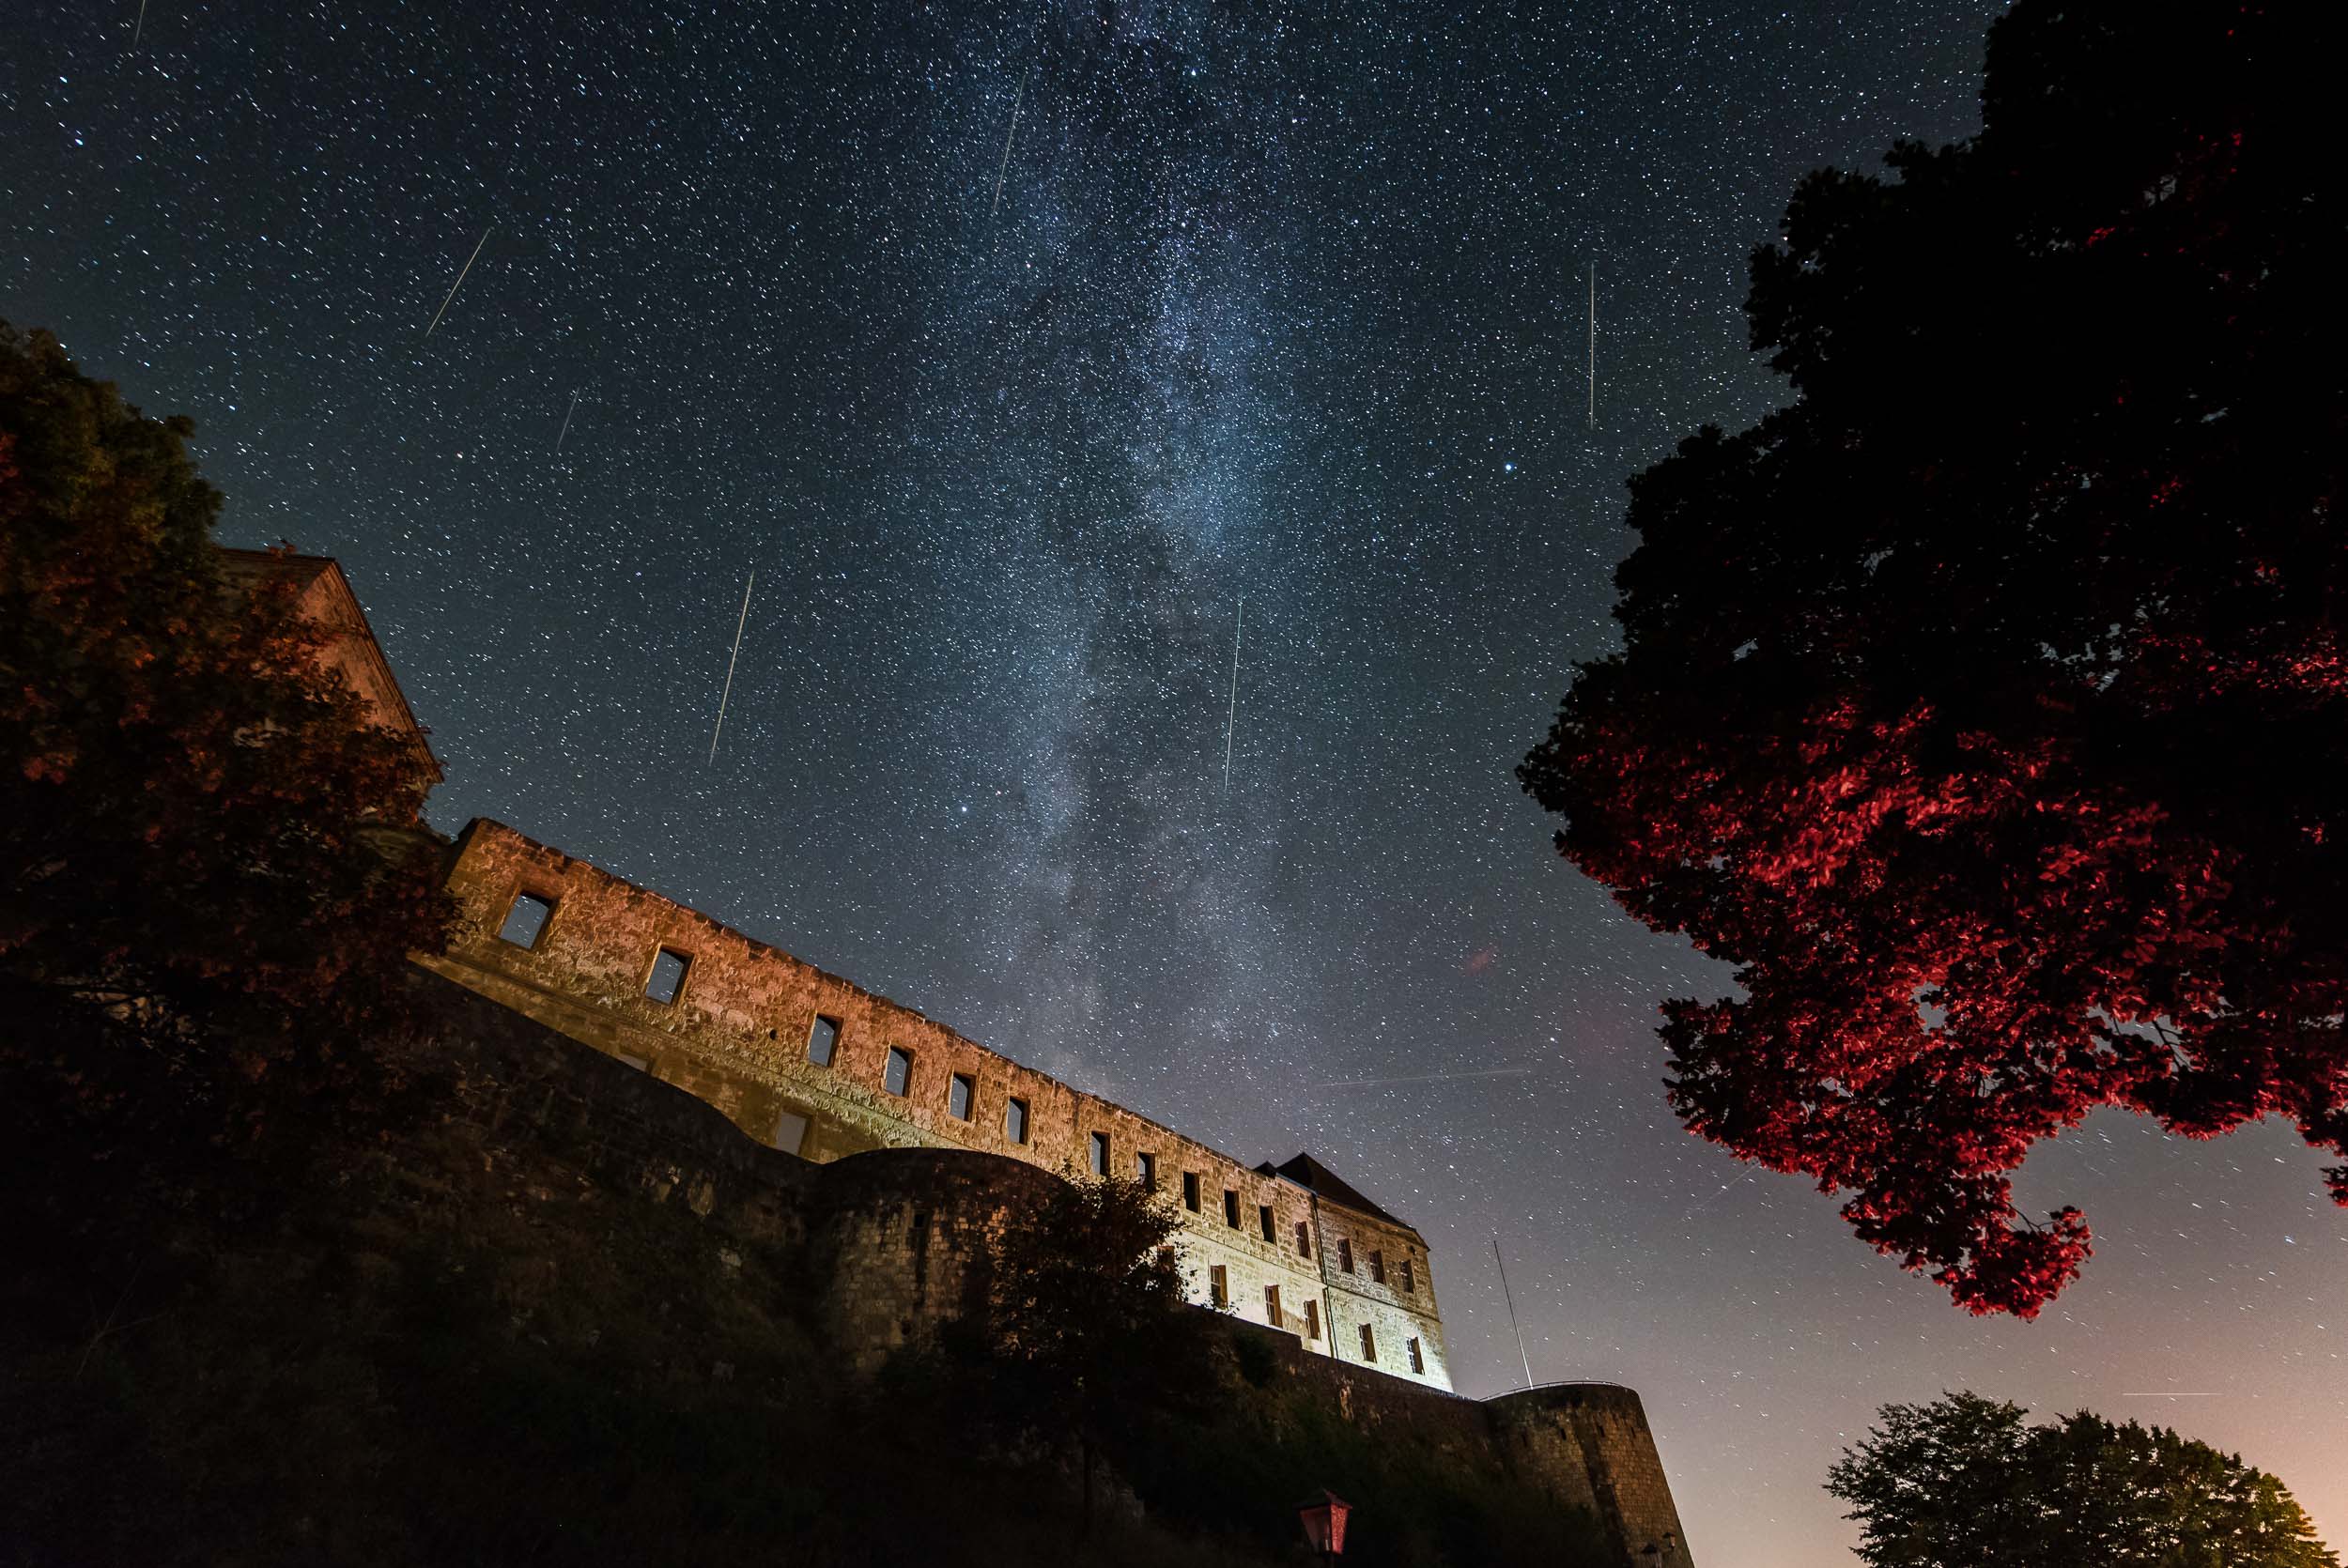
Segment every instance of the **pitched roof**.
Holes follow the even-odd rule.
[[[1410,1223],[1388,1212],[1306,1153],[1301,1153],[1286,1162],[1275,1166],[1268,1162],[1257,1168],[1262,1174],[1276,1175],[1308,1190],[1327,1201],[1414,1232]]]

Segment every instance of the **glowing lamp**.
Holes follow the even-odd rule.
[[[1326,1559],[1334,1559],[1342,1553],[1348,1516],[1352,1506],[1325,1489],[1299,1506],[1298,1512],[1308,1544],[1314,1551]]]

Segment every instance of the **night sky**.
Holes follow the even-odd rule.
[[[2080,1202],[2098,1232],[2087,1276],[2036,1324],[1973,1320],[1850,1238],[1829,1200],[1687,1137],[1662,1103],[1657,1003],[1726,986],[1725,971],[1638,927],[1549,850],[1551,826],[1510,776],[1580,660],[1607,652],[1627,478],[1705,421],[1742,427],[1785,395],[1745,345],[1744,268],[1802,172],[1973,131],[1987,2],[1411,7],[711,8],[341,0],[311,7],[115,0],[0,14],[0,317],[43,327],[148,411],[189,413],[233,544],[293,543],[343,560],[449,774],[430,815],[445,830],[487,814],[1252,1161],[1310,1149],[1426,1233],[1462,1391],[1499,1392],[1523,1376],[1491,1261],[1500,1234],[1537,1379],[1616,1379],[1642,1391],[1701,1564],[1772,1568],[1852,1561],[1823,1473],[1880,1404],[1958,1389],[2173,1424],[2282,1474],[2332,1541],[2348,1535],[2348,1218],[2322,1200],[2316,1158],[2278,1127],[2193,1145],[2111,1114],[2041,1150],[2021,1182],[2026,1211]],[[718,758],[705,761],[747,576],[757,572]],[[1586,383],[1589,267],[1597,277],[1596,422]]]

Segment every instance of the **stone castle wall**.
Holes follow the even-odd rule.
[[[1182,1262],[1190,1298],[1208,1301],[1219,1268],[1228,1302],[1240,1315],[1293,1332],[1321,1353],[1363,1361],[1362,1325],[1372,1330],[1367,1356],[1381,1371],[1447,1389],[1450,1376],[1426,1244],[1412,1229],[1336,1203],[979,1045],[942,1024],[494,822],[475,821],[460,838],[448,884],[462,911],[448,952],[420,961],[447,978],[677,1086],[713,1106],[752,1137],[820,1163],[882,1148],[950,1148],[1000,1155],[1050,1172],[1086,1169],[1095,1135],[1105,1138],[1111,1173],[1131,1176],[1147,1155],[1161,1189],[1182,1204],[1196,1179],[1197,1208],[1184,1210]],[[552,907],[545,927],[526,948],[498,935],[520,893]],[[645,994],[655,961],[665,949],[686,961],[682,986],[670,1003]],[[811,1061],[808,1042],[820,1019],[838,1028],[829,1062]],[[889,1091],[891,1050],[910,1061],[904,1094]],[[1025,1107],[1025,1141],[1012,1139],[1006,1115],[1013,1099]],[[1371,1253],[1383,1256],[1386,1284],[1369,1279]],[[1341,1240],[1352,1250],[1353,1271],[1337,1268]],[[968,1115],[955,1115],[954,1096],[966,1090]],[[1278,1288],[1276,1324],[1267,1286]]]
[[[870,1369],[897,1349],[929,1343],[938,1328],[976,1309],[984,1285],[980,1261],[993,1234],[1059,1178],[1031,1163],[961,1149],[880,1148],[816,1165],[752,1140],[710,1104],[466,987],[420,973],[415,979],[439,1027],[429,1052],[455,1075],[445,1114],[495,1140],[521,1137],[577,1161],[610,1188],[684,1209],[742,1244],[772,1249],[807,1285],[801,1308],[825,1345],[850,1363]],[[1605,1385],[1554,1385],[1479,1402],[1309,1351],[1296,1336],[1240,1319],[1231,1331],[1256,1337],[1317,1404],[1372,1438],[1387,1433],[1453,1465],[1497,1476],[1546,1498],[1559,1514],[1586,1514],[1600,1522],[1620,1568],[1693,1568],[1642,1407],[1632,1391]]]

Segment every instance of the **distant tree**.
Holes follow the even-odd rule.
[[[2348,201],[2318,70],[2325,8],[2219,0],[2023,0],[1991,30],[1981,135],[1944,149],[1894,146],[1888,179],[1823,172],[1800,183],[1780,242],[1755,254],[1746,314],[1798,400],[1738,437],[1706,428],[1632,483],[1629,520],[1641,541],[1617,573],[1624,651],[1581,667],[1551,732],[1519,770],[1524,788],[1568,821],[1557,846],[1644,921],[1737,964],[1741,996],[1666,1007],[1672,1101],[1690,1129],[1772,1169],[1814,1176],[1866,1242],[1940,1281],[1967,1309],[2031,1315],[2078,1272],[2091,1237],[2077,1207],[2024,1222],[2007,1179],[2033,1144],[2108,1104],[2198,1137],[2279,1114],[2319,1147],[2348,1154],[2348,558],[2340,512],[2348,463]],[[2328,1171],[2334,1197],[2348,1204],[2347,1164]]]
[[[1001,1369],[1016,1423],[1051,1448],[1072,1448],[1080,1472],[1085,1521],[1089,1524],[1096,1466],[1140,1409],[1180,1409],[1202,1394],[1214,1379],[1214,1316],[1185,1302],[1173,1246],[1182,1224],[1175,1207],[1136,1181],[1103,1176],[1068,1181],[1031,1212],[1013,1216],[993,1248],[989,1347]]]
[[[166,1064],[232,1083],[331,1061],[393,997],[410,948],[439,946],[449,913],[430,857],[386,852],[384,830],[416,823],[413,758],[395,736],[369,725],[348,682],[316,662],[320,635],[298,614],[290,586],[266,583],[241,592],[225,584],[211,532],[221,500],[186,453],[187,419],[151,420],[75,368],[53,337],[0,326],[0,986],[10,1024],[0,1049],[25,1046],[28,1009],[78,1015],[94,1032],[155,1049]],[[56,1063],[69,1080],[88,1083],[89,1062]]]
[[[1859,1555],[1872,1568],[2339,1568],[2338,1559],[2316,1538],[2309,1519],[2277,1478],[2166,1428],[2119,1425],[2080,1411],[2050,1426],[2029,1426],[2019,1407],[1957,1392],[1927,1406],[1886,1405],[1868,1437],[1852,1446],[1830,1472],[1828,1492],[1849,1504],[1864,1533]]]

